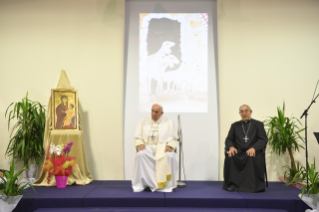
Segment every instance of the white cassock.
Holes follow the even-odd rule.
[[[172,149],[176,149],[177,140],[176,142],[177,136],[172,120],[166,117],[161,116],[160,119],[154,122],[151,117],[146,117],[139,122],[135,135],[135,144],[136,148],[140,145],[145,144],[145,149],[136,153],[135,164],[133,174],[132,185],[134,192],[142,192],[147,186],[152,191],[172,192],[173,189],[177,187],[177,175],[178,165],[175,152],[165,152],[166,146],[170,146]]]

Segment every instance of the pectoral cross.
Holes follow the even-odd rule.
[[[244,139],[245,141],[246,144],[249,139],[249,138],[246,137],[248,136],[246,134]]]
[[[151,137],[152,141],[154,141],[156,137],[155,137],[153,133]]]

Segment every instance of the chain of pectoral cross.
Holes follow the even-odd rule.
[[[244,132],[245,138],[243,138],[246,144],[249,139],[248,137],[247,139],[247,135],[250,127],[251,122],[250,121],[247,132],[246,133],[243,125],[243,124],[242,122],[242,127]]]
[[[152,132],[152,135],[151,138],[153,142],[155,138],[156,138],[154,134],[154,132]]]
[[[153,125],[151,131],[152,131],[152,135],[149,137],[152,139],[153,143],[157,137],[157,135],[154,135],[154,132],[158,130],[154,129],[155,128],[159,127],[157,126],[159,125]]]

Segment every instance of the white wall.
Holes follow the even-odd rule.
[[[231,123],[239,119],[238,107],[245,103],[251,105],[253,112],[252,116],[256,119],[263,120],[268,116],[276,116],[276,107],[281,106],[284,100],[286,104],[286,116],[292,115],[299,118],[310,103],[319,75],[319,65],[318,61],[319,49],[319,0],[278,0],[274,1],[260,0],[218,0],[218,27],[219,73],[220,121],[220,151],[223,152],[223,144]],[[319,146],[311,132],[319,130],[319,103],[313,105],[309,113],[308,123],[309,131],[309,161],[313,162],[313,157],[319,154]],[[278,176],[283,174],[281,166],[288,163],[285,157],[279,158],[267,152],[267,167],[270,180],[278,180]],[[303,151],[296,153],[296,160],[305,165],[305,155]],[[223,154],[220,154],[220,180],[223,180]],[[317,156],[317,168],[319,168],[319,156]]]
[[[11,102],[21,100],[28,90],[30,99],[39,101],[43,104],[47,105],[50,95],[51,88],[55,88],[60,74],[61,69],[65,69],[74,88],[78,90],[80,106],[83,120],[84,138],[89,168],[94,179],[123,179],[123,146],[122,141],[123,119],[123,69],[124,41],[124,0],[98,0],[94,1],[82,0],[58,0],[52,1],[20,0],[12,1],[0,0],[0,124],[0,167],[9,169],[9,158],[3,158],[8,143],[9,137],[4,116],[6,108]]]
[[[9,139],[4,114],[6,107],[13,101],[19,101],[28,90],[31,98],[47,105],[50,94],[50,89],[55,87],[61,68],[65,69],[75,89],[78,89],[84,122],[84,129],[88,161],[94,179],[123,179],[124,175],[122,134],[123,122],[123,78],[124,0],[112,1],[58,0],[54,1],[18,0],[12,1],[0,0],[0,156],[0,167],[8,168],[9,159],[3,156]],[[238,106],[244,103],[250,104],[253,109],[253,117],[260,120],[275,115],[277,106],[281,106],[285,99],[287,114],[299,117],[310,102],[316,82],[319,78],[319,65],[318,61],[319,49],[319,0],[218,0],[218,31],[220,134],[220,151],[223,152],[224,141],[231,123],[239,119]],[[315,103],[311,108],[308,119],[309,133],[309,161],[319,152],[319,146],[312,135],[312,131],[319,131],[319,104]],[[288,161],[268,154],[267,159],[270,180],[276,180],[281,173],[280,167]],[[296,154],[296,159],[305,165],[304,151]],[[220,180],[222,180],[223,154],[220,154]],[[317,157],[317,167],[319,170],[318,155]]]

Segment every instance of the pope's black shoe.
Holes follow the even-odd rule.
[[[147,187],[143,190],[146,191],[151,191],[149,187]]]

